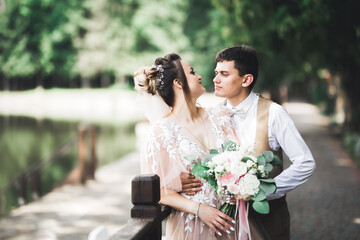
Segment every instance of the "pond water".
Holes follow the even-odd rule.
[[[43,194],[49,191],[66,177],[66,176],[77,164],[78,155],[77,146],[77,130],[80,122],[75,122],[57,121],[46,119],[38,119],[26,117],[18,117],[0,116],[0,203],[0,216],[18,204],[18,192],[19,184],[8,185],[18,178],[24,171],[41,163],[44,167],[41,168],[41,188]],[[135,132],[134,134],[135,123],[119,124],[105,123],[107,124],[94,124],[96,131],[96,154],[98,161],[98,166],[100,166],[118,159],[125,154],[135,150]],[[27,201],[31,200],[31,192],[27,192],[28,197]],[[58,152],[55,157],[54,152]],[[62,149],[60,153],[58,149]]]

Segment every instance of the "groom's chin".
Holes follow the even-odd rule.
[[[220,97],[224,97],[221,93],[221,92],[215,90],[214,94],[215,92],[215,96]]]

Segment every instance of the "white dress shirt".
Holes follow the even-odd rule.
[[[281,147],[283,151],[289,158],[292,164],[280,174],[274,178],[277,188],[276,192],[267,196],[267,200],[277,199],[283,196],[288,192],[305,182],[312,174],[316,167],[314,159],[308,147],[298,131],[286,110],[278,104],[272,103],[269,110],[268,134],[269,138],[269,145],[271,149],[276,151]],[[228,101],[224,105],[230,109],[242,109],[246,114],[244,119],[243,114],[234,114],[232,117],[240,143],[244,146],[253,147],[255,139],[257,120],[257,107],[259,96],[252,92],[242,103],[235,107],[231,105]]]

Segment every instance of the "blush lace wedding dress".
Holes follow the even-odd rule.
[[[191,173],[193,166],[203,158],[206,154],[203,148],[191,136],[186,134],[186,130],[168,118],[163,118],[153,125],[144,146],[141,156],[141,165],[142,173],[152,173],[157,174],[160,178],[160,187],[164,190],[165,194],[176,192],[180,192],[182,189],[180,174],[185,173]],[[235,239],[234,233],[228,234],[225,232],[222,237],[218,236],[205,224],[200,219],[189,213],[173,210],[167,221],[166,230],[166,240],[185,240]],[[207,129],[213,138],[211,148],[222,152],[222,145],[230,140],[236,141],[236,139],[230,116],[225,109],[218,107],[205,109],[208,115],[208,119],[211,124],[211,129]],[[186,198],[199,202],[207,204],[216,208],[220,208],[221,202],[217,194],[207,181],[202,179],[202,190],[193,196],[182,194]],[[194,155],[198,157],[196,161],[189,161],[184,157],[189,155]]]

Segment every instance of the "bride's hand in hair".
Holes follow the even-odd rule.
[[[233,226],[229,224],[231,223],[235,223],[235,221],[230,217],[223,213],[217,209],[206,204],[202,203],[201,205],[200,203],[198,214],[201,221],[202,221],[210,227],[214,232],[220,236],[222,236],[221,230],[223,232],[231,233],[230,232],[230,230],[234,231],[234,230]]]

